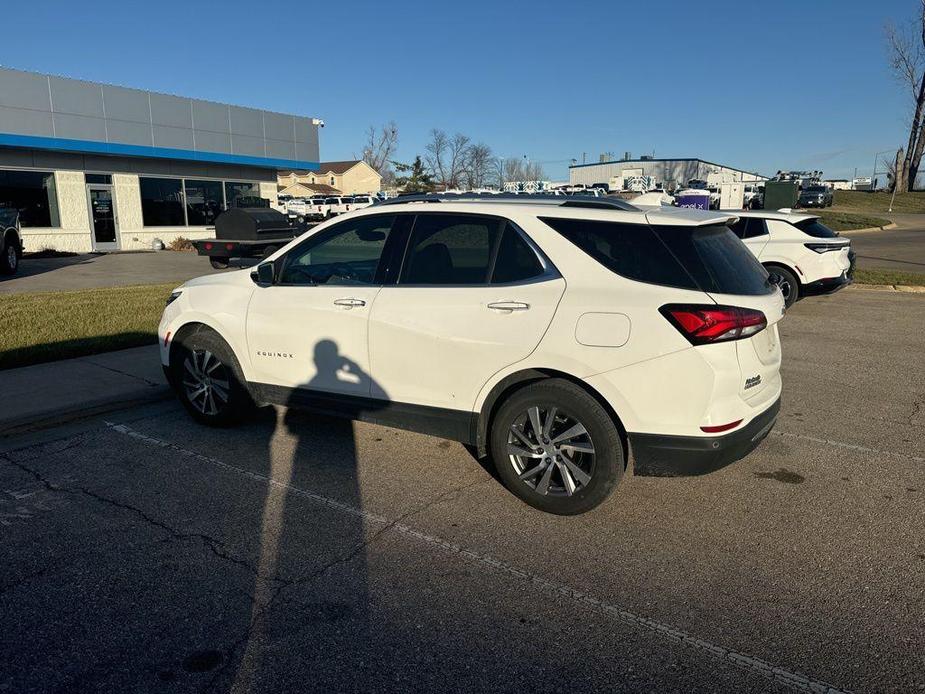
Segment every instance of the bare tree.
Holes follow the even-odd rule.
[[[363,160],[385,178],[390,169],[390,162],[398,143],[398,128],[395,121],[391,121],[377,130],[373,125],[369,126],[366,135],[367,139],[363,151]]]
[[[437,185],[446,185],[448,176],[445,162],[449,145],[449,138],[443,130],[435,128],[430,131],[431,140],[425,147],[424,163],[436,180]]]
[[[925,0],[920,0],[919,15],[914,31],[911,26],[904,29],[898,29],[892,25],[887,25],[885,31],[888,48],[890,65],[897,79],[910,90],[914,105],[907,144],[902,162],[896,165],[893,180],[893,187],[898,193],[913,189],[925,146],[925,69],[925,12]]]
[[[448,175],[447,184],[453,188],[458,188],[464,179],[469,161],[470,151],[470,137],[457,132],[450,140],[448,147]]]
[[[522,159],[511,157],[504,160],[502,167],[502,183],[507,183],[525,180],[524,173],[524,167]]]
[[[491,177],[493,161],[492,151],[490,147],[483,143],[477,143],[469,147],[465,176],[467,185],[471,188],[480,188],[485,186],[489,181]]]
[[[531,181],[542,181],[545,177],[545,173],[542,164],[538,162],[528,162],[524,168],[524,180]]]

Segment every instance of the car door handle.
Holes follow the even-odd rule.
[[[365,306],[366,302],[362,299],[350,298],[340,298],[333,301],[334,305],[348,308]]]
[[[529,309],[529,304],[517,301],[501,301],[487,304],[488,309],[511,312],[512,311],[521,311]]]

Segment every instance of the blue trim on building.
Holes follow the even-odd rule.
[[[242,165],[276,169],[319,170],[319,162],[302,161],[203,151],[197,151],[169,148],[36,136],[21,135],[0,133],[0,146],[19,147],[70,152],[141,157]]]

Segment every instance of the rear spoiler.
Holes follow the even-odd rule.
[[[733,224],[740,218],[733,213],[725,211],[698,210],[689,208],[666,207],[646,211],[646,219],[649,224],[664,224],[695,227]]]

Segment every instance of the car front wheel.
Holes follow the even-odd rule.
[[[208,328],[200,328],[197,332],[181,338],[171,348],[171,382],[181,402],[194,419],[201,423],[213,426],[224,426],[236,423],[254,406],[246,386],[237,361],[231,349],[224,340]]]
[[[0,273],[11,275],[17,271],[19,262],[19,255],[18,250],[13,242],[8,242],[0,259]]]
[[[546,512],[562,515],[573,515],[587,512],[602,503],[613,491],[622,477],[625,467],[622,441],[618,430],[608,412],[588,393],[573,383],[559,379],[546,379],[526,386],[512,394],[499,408],[492,422],[490,434],[490,451],[499,476],[510,491],[531,506]]]

